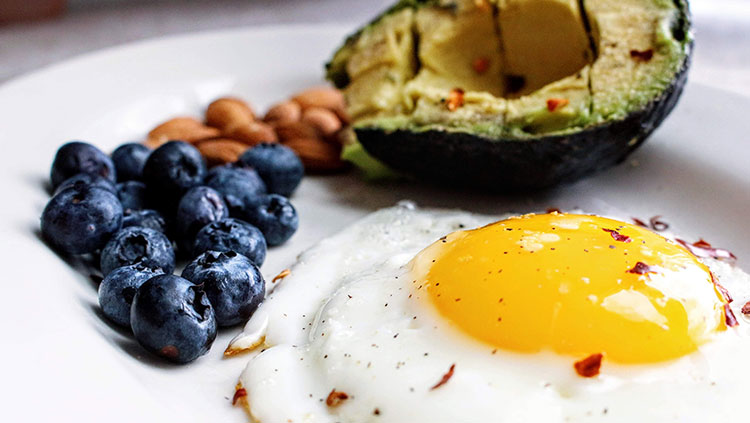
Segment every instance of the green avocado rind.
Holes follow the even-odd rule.
[[[606,121],[571,134],[542,136],[537,138],[517,139],[489,138],[465,132],[451,132],[436,130],[417,132],[402,130],[387,131],[374,127],[355,127],[357,139],[371,155],[395,170],[440,183],[458,186],[472,186],[498,192],[526,191],[540,189],[567,182],[571,182],[617,164],[642,144],[674,108],[684,88],[692,55],[687,54],[669,86],[659,95],[643,107],[618,120]],[[692,49],[692,40],[688,40],[688,49]],[[685,6],[685,20],[690,17]]]

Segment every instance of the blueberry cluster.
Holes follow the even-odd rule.
[[[265,282],[259,270],[265,259],[267,247],[282,244],[292,236],[299,226],[297,212],[288,199],[298,186],[304,173],[302,162],[293,151],[279,144],[261,144],[249,149],[234,163],[208,169],[199,151],[187,142],[171,141],[152,151],[142,144],[130,143],[118,147],[110,157],[91,144],[77,141],[65,144],[58,150],[51,168],[52,197],[41,215],[41,232],[47,243],[62,254],[96,256],[103,278],[98,292],[102,312],[113,322],[132,329],[134,336],[146,350],[177,363],[189,362],[208,352],[215,338],[218,327],[235,325],[248,319],[264,298]],[[172,274],[179,258],[189,261],[180,277]]]

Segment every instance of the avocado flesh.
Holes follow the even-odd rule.
[[[421,169],[411,169],[415,156],[402,161],[399,152],[407,142],[414,142],[413,155],[433,148],[420,137],[428,137],[436,144],[444,143],[454,154],[463,148],[478,157],[477,151],[499,156],[509,151],[507,160],[499,157],[474,171],[457,169],[454,178],[471,183],[481,172],[508,180],[509,189],[545,186],[576,178],[616,163],[638,145],[659,124],[674,105],[684,83],[691,45],[687,4],[682,0],[669,1],[659,0],[498,0],[485,4],[475,1],[413,1],[400,3],[402,10],[413,10],[411,30],[413,35],[411,79],[405,80],[398,107],[385,107],[354,115],[355,132],[366,150],[395,169],[440,179],[440,172],[426,165]],[[354,44],[347,41],[328,66],[328,76],[342,88],[353,110],[363,99],[351,90],[351,76],[341,71],[346,56],[351,56]],[[452,86],[464,89],[464,106],[451,111],[445,106]],[[534,165],[534,156],[542,155],[546,148],[559,156],[537,160],[542,168],[547,162],[551,168],[530,170],[524,178],[523,166],[510,166],[524,160],[526,168]],[[485,73],[471,73],[472,57],[485,57],[490,64]],[[581,150],[596,147],[601,153],[589,163]],[[554,65],[544,64],[556,50],[567,52]],[[653,50],[649,60],[633,56],[630,51],[643,52]],[[548,100],[564,100],[565,105],[551,111]],[[536,142],[537,147],[514,147],[513,142]],[[380,26],[381,16],[361,32],[371,31]],[[566,156],[560,142],[577,155],[575,161]],[[436,168],[446,168],[436,157],[430,157]],[[467,27],[475,31],[468,37],[460,31]],[[548,30],[557,35],[531,36]],[[493,28],[485,24],[492,15]],[[530,51],[544,54],[523,56]],[[502,146],[487,148],[496,142]]]
[[[357,39],[345,60],[345,71],[350,81],[346,93],[348,98],[357,100],[349,102],[349,113],[355,120],[362,116],[375,115],[383,111],[398,114],[405,111],[403,92],[405,83],[413,78],[416,67],[412,26],[414,12],[410,9],[404,9],[382,18],[378,25],[372,27]]]
[[[390,129],[407,127],[416,131],[435,129],[472,132],[491,137],[520,136],[546,131],[562,130],[577,125],[588,116],[589,108],[587,61],[591,59],[590,44],[579,12],[577,0],[502,0],[509,9],[509,18],[520,14],[522,19],[512,19],[513,26],[506,36],[502,35],[503,14],[498,13],[498,4],[473,0],[462,0],[453,2],[428,2],[429,6],[401,9],[384,16],[362,31],[360,35],[337,53],[329,69],[329,76],[344,69],[346,84],[345,94],[356,126],[374,126]],[[523,53],[510,60],[505,50],[512,52],[532,50],[548,54],[553,58],[536,63]],[[462,89],[464,104],[456,110],[449,110],[445,103],[454,88]],[[570,103],[556,112],[547,111],[546,100],[555,96],[565,99]],[[521,89],[506,84],[509,77],[524,80]],[[543,35],[533,40],[524,36],[527,29]],[[557,42],[551,43],[543,37],[551,31],[557,35]],[[388,40],[410,40],[412,45],[382,42]],[[383,47],[395,44],[405,46],[399,49]],[[483,63],[484,68],[476,68],[476,62]],[[530,90],[534,95],[520,95]],[[533,19],[537,14],[544,19]]]
[[[590,48],[591,44],[579,6],[578,0],[500,0],[498,6],[497,23],[502,40],[502,47],[505,70],[508,75],[522,76],[524,83],[519,89],[508,93],[508,97],[518,97],[531,94],[549,84],[575,74],[594,59]]]
[[[540,1],[518,0],[500,0],[497,23],[501,33],[504,63],[507,75],[520,77],[523,84],[516,90],[507,90],[508,102],[506,116],[506,135],[519,138],[586,126],[590,119],[591,97],[589,87],[590,63],[593,59],[591,44],[580,9],[578,0],[548,0]],[[564,99],[567,104],[553,111],[548,110],[547,99]]]
[[[583,0],[586,14],[593,27],[592,32],[595,44],[599,47],[599,56],[592,66],[591,83],[593,98],[593,116],[596,122],[622,118],[630,112],[643,107],[650,101],[658,96],[669,86],[684,60],[686,45],[680,40],[681,34],[673,29],[679,18],[679,11],[671,1],[616,0]],[[638,59],[639,54],[646,55]]]

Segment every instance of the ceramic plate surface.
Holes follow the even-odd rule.
[[[45,186],[54,152],[65,140],[85,139],[108,151],[124,141],[141,139],[153,125],[178,114],[198,115],[211,99],[231,93],[251,100],[259,111],[303,88],[322,82],[322,65],[345,34],[347,27],[297,26],[211,32],[145,42],[93,54],[49,68],[0,86],[0,164],[3,212],[1,221],[2,341],[0,345],[0,415],[4,421],[244,422],[244,412],[230,405],[235,383],[248,358],[222,359],[223,349],[238,330],[223,330],[208,355],[187,366],[171,366],[144,353],[127,334],[112,327],[100,317],[94,283],[47,248],[38,238],[39,217],[48,197]],[[293,199],[301,217],[301,229],[285,246],[271,250],[262,272],[269,278],[290,264],[301,250],[370,212],[408,198],[425,207],[460,208],[482,213],[529,212],[554,207],[648,218],[659,214],[687,239],[703,238],[740,256],[739,265],[750,269],[750,117],[750,99],[690,83],[677,109],[645,145],[621,165],[578,183],[527,196],[489,196],[414,184],[394,183],[374,185],[364,183],[353,174],[306,178]]]

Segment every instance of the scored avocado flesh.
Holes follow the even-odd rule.
[[[677,30],[679,10],[672,0],[404,0],[349,39],[328,65],[329,77],[344,90],[355,127],[373,127],[387,131],[401,129],[413,131],[439,130],[466,132],[494,139],[533,138],[541,135],[570,133],[613,119],[619,119],[647,104],[668,86],[687,54],[689,34]],[[462,103],[457,107],[448,107],[457,89],[461,90]]]

